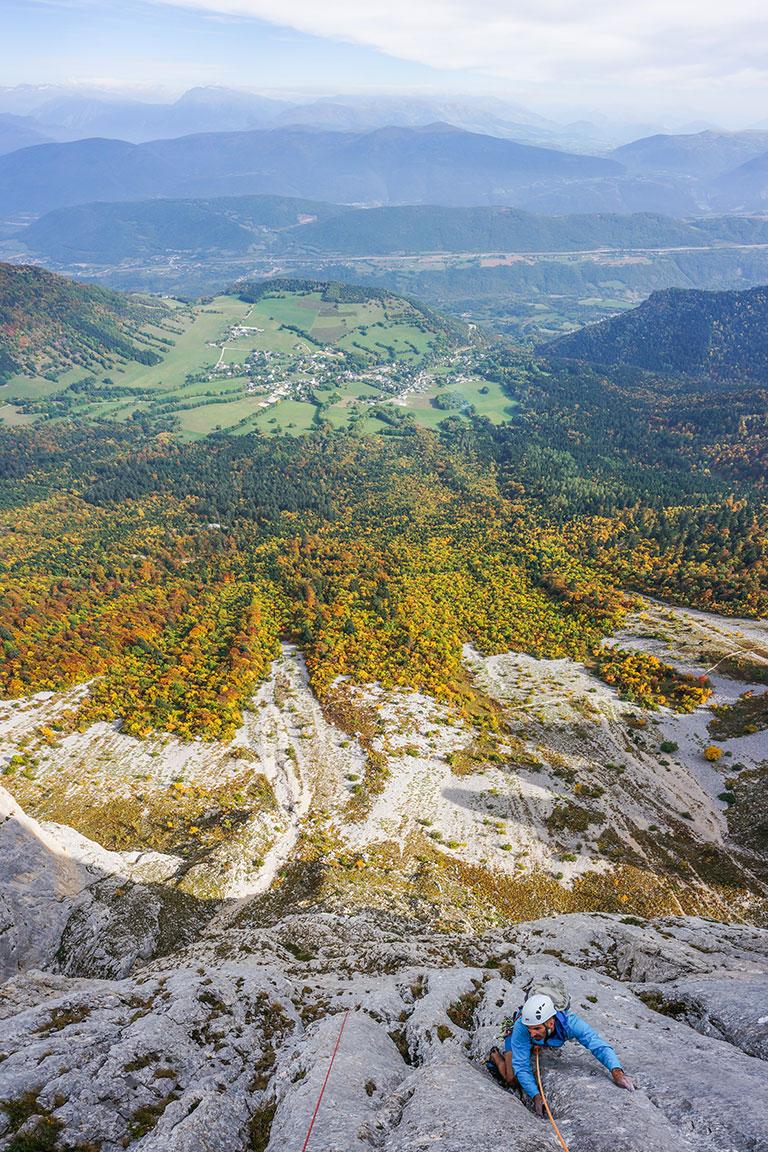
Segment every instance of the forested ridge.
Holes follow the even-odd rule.
[[[608,365],[635,365],[652,371],[768,383],[768,287],[757,287],[742,291],[714,292],[674,289],[655,292],[638,308],[552,341],[546,348],[548,353]]]
[[[159,363],[158,344],[140,330],[163,312],[162,304],[74,282],[33,266],[0,264],[0,384],[13,374],[40,375],[55,379],[60,372],[72,368],[92,370],[109,368],[116,359],[151,364]]]
[[[181,251],[234,253],[265,248],[275,252],[359,256],[382,255],[399,252],[563,252],[605,248],[705,247],[715,242],[762,244],[768,237],[768,226],[762,218],[722,217],[686,220],[649,212],[540,215],[512,207],[452,207],[436,204],[411,204],[359,209],[344,205],[273,195],[143,200],[128,203],[104,202],[59,208],[45,214],[26,228],[21,237],[31,251],[53,259],[104,263]]]
[[[155,199],[130,203],[103,202],[60,208],[45,214],[25,229],[24,240],[31,250],[55,259],[71,259],[100,262],[151,256],[159,251],[244,251],[278,235],[285,229],[301,227],[302,219],[318,220],[345,211],[343,207],[310,200],[268,195],[198,199]]]

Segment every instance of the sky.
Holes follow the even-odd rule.
[[[597,114],[634,119],[707,120],[733,127],[768,121],[768,4],[762,0],[579,0],[1,0],[2,84],[75,83],[138,89],[149,95],[158,87],[170,96],[198,83],[315,93],[364,89],[497,94],[562,120]]]

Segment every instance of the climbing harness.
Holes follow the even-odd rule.
[[[300,1152],[307,1152],[311,1135],[320,1107],[324,1093],[330,1077],[331,1072],[339,1047],[349,1013],[349,1008],[344,1012],[339,1032],[331,1055],[327,1071],[314,1109],[306,1136]]]
[[[537,1083],[546,1111],[549,1120],[564,1152],[569,1152],[569,1149],[556,1123],[548,1103],[543,1087],[540,1070],[540,1052],[538,1047],[534,1049],[535,1055],[536,1075]]]

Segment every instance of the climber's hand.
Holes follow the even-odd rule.
[[[541,1118],[544,1118],[545,1113],[543,1100],[541,1095],[537,1094],[533,1100],[533,1105],[536,1115]]]
[[[632,1081],[624,1072],[621,1068],[615,1068],[611,1073],[614,1083],[618,1086],[631,1092],[635,1090],[635,1087]]]

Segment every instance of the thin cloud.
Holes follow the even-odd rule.
[[[591,87],[634,86],[668,81],[676,88],[694,89],[732,77],[735,83],[768,77],[768,9],[763,0],[732,0],[728,5],[710,0],[589,0],[392,0],[326,0],[321,4],[314,0],[154,0],[159,3],[222,14],[251,17],[304,32],[376,48],[388,55],[443,70],[471,70],[515,82],[516,87],[546,83],[586,84]]]

